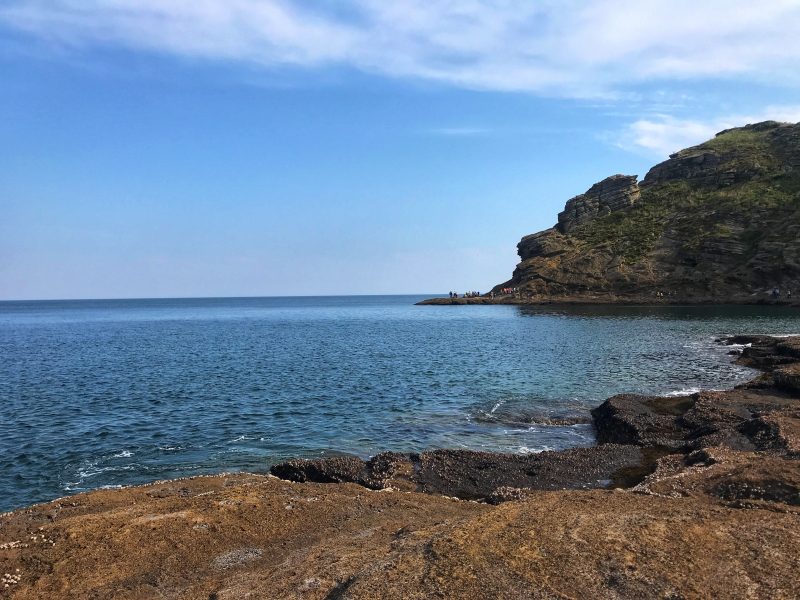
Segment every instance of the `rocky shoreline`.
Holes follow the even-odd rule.
[[[546,298],[531,296],[519,296],[513,295],[492,297],[488,294],[474,297],[438,297],[428,298],[418,302],[414,305],[519,305],[539,306],[554,305],[574,306],[589,305],[646,306],[725,306],[718,298],[697,296],[677,298],[661,297],[653,295],[638,295],[620,296],[609,294],[584,294],[577,296],[550,296]],[[800,301],[774,300],[761,297],[739,297],[730,299],[728,304],[742,306],[774,306],[800,308]]]
[[[282,479],[304,483],[355,483],[373,489],[395,489],[437,494],[468,500],[497,500],[499,489],[543,490],[586,489],[636,485],[657,468],[657,462],[666,455],[676,453],[687,455],[699,450],[719,446],[745,452],[774,451],[781,446],[793,459],[800,448],[792,432],[800,413],[800,337],[782,339],[765,336],[737,336],[717,341],[742,349],[737,361],[765,372],[762,376],[733,390],[700,392],[687,396],[658,397],[624,394],[610,398],[591,411],[598,444],[592,447],[523,455],[456,450],[435,450],[419,454],[381,453],[366,462],[354,456],[310,460],[295,460],[273,466],[270,473]]]
[[[592,411],[598,446],[524,456],[438,449],[418,454],[382,453],[367,461],[352,457],[290,461],[273,467],[270,475],[240,474],[190,478],[116,490],[98,490],[0,515],[0,597],[27,598],[429,598],[434,597],[517,598],[591,597],[598,598],[787,598],[800,597],[800,388],[800,337],[738,336],[724,340],[739,361],[762,371],[756,379],[730,390],[678,397],[614,396]]]

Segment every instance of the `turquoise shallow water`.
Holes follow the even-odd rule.
[[[368,456],[382,450],[415,451],[443,446],[514,452],[532,452],[594,443],[587,411],[612,394],[628,391],[660,394],[686,392],[696,388],[725,388],[753,376],[749,370],[736,366],[713,339],[729,333],[800,333],[800,310],[773,307],[615,307],[413,306],[420,296],[206,299],[0,303],[0,470],[0,510],[98,487],[131,484],[172,477],[235,470],[265,471],[274,462],[288,457],[346,453]]]

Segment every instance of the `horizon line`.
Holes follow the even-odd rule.
[[[188,300],[261,299],[284,298],[332,298],[355,297],[376,297],[399,296],[433,296],[446,295],[446,292],[432,293],[392,293],[378,294],[374,293],[352,294],[299,294],[277,295],[254,295],[232,296],[152,296],[132,297],[80,298],[38,298],[0,299],[0,303],[23,302],[66,302],[89,301],[117,301],[140,300]]]

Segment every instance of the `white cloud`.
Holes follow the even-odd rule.
[[[759,113],[746,115],[729,115],[704,121],[688,119],[681,119],[668,115],[660,115],[651,118],[638,120],[628,125],[620,135],[616,136],[615,143],[622,148],[639,151],[663,158],[674,152],[703,142],[711,138],[720,131],[725,129],[768,120],[793,123],[800,122],[800,105],[794,106],[769,106]]]
[[[327,0],[311,3],[294,0],[6,0],[0,11],[0,22],[57,44],[80,48],[98,45],[115,45],[191,58],[235,61],[266,66],[287,65],[310,67],[341,65],[380,75],[431,80],[468,88],[566,94],[577,96],[599,96],[645,81],[717,77],[778,81],[787,86],[800,86],[800,35],[800,1],[776,0],[761,4],[746,0],[539,0],[463,0],[455,3],[448,0],[353,0],[348,3]]]

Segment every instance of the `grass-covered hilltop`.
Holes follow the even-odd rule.
[[[680,151],[651,169],[641,182],[635,176],[615,175],[596,184],[584,193],[569,200],[553,228],[523,237],[517,248],[521,259],[510,280],[493,288],[498,301],[545,302],[675,302],[754,303],[770,299],[773,288],[780,288],[780,300],[786,300],[788,291],[800,294],[800,125],[768,121],[720,132],[708,142]],[[503,288],[518,288],[514,297],[503,297]],[[488,297],[465,299],[474,302],[490,301]]]

